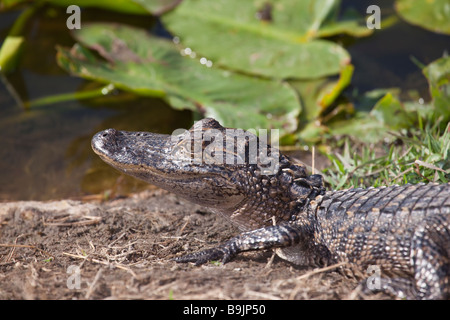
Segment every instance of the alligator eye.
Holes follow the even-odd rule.
[[[324,183],[323,176],[318,174],[313,174],[315,175],[310,175],[309,178],[311,182],[314,187],[322,187]]]
[[[192,158],[193,160],[193,156],[189,150],[187,150],[185,145],[181,144],[176,146],[170,151],[170,152],[173,157],[178,160],[189,160]]]

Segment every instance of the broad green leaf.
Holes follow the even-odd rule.
[[[326,21],[329,16],[337,14],[337,10],[341,1],[329,0],[317,0],[312,2],[310,1],[292,1],[286,2],[287,6],[290,10],[288,15],[291,21],[296,21],[295,17],[289,15],[301,11],[311,11],[314,13],[309,16],[311,20],[307,25],[307,33],[315,36],[322,24]],[[293,26],[290,22],[285,26],[288,28]],[[288,12],[285,8],[283,11],[286,13]]]
[[[254,78],[215,68],[202,65],[197,60],[181,56],[179,51],[171,41],[154,37],[141,30],[121,25],[101,24],[85,25],[73,34],[82,45],[76,45],[72,49],[58,48],[58,62],[65,69],[76,75],[106,83],[113,83],[116,87],[146,95],[163,97],[174,107],[202,111],[208,116],[214,116],[226,126],[245,128],[281,128],[281,135],[295,130],[297,126],[297,117],[301,108],[295,92],[288,85],[278,82]],[[98,59],[87,47],[101,55],[106,61]]]
[[[311,79],[336,74],[346,65],[350,63],[350,56],[342,47],[331,41],[315,39],[320,27],[339,2],[334,0],[305,0],[301,1],[289,0],[281,0],[271,3],[265,0],[248,1],[230,0],[188,0],[182,2],[176,9],[162,17],[163,22],[172,33],[180,38],[182,44],[211,60],[216,64],[235,70],[275,78],[292,78]],[[261,20],[257,18],[261,10],[268,10],[270,19]]]
[[[289,81],[290,85],[297,91],[302,103],[301,123],[304,123],[313,121],[317,119],[322,111],[323,111],[319,103],[319,98],[322,94],[324,88],[328,86],[330,80],[326,78],[320,78],[318,79]]]
[[[351,64],[342,69],[339,79],[332,81],[326,78],[307,80],[301,81],[303,80],[291,81],[289,82],[292,87],[296,89],[301,99],[303,108],[300,120],[304,123],[307,122],[311,122],[317,120],[321,115],[338,97],[341,93],[350,83],[354,68]],[[317,131],[318,127],[313,129],[310,125],[308,130],[311,132]]]
[[[450,34],[450,0],[397,0],[395,4],[396,9],[400,16],[408,22],[432,31],[441,33]]]
[[[427,77],[429,84],[430,88],[430,92],[433,99],[433,103],[437,114],[437,116],[443,116],[445,121],[450,121],[450,57],[445,57],[437,60],[433,62],[423,69],[423,74]]]
[[[335,136],[347,135],[355,138],[360,141],[368,143],[375,143],[379,141],[387,136],[387,126],[383,123],[379,121],[366,112],[356,112],[352,119],[333,122],[329,127],[331,134]]]

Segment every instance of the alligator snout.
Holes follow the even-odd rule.
[[[111,128],[103,131],[99,132],[93,136],[91,143],[92,148],[96,154],[108,154],[111,149],[117,146],[117,138],[120,134],[120,132],[115,129]]]

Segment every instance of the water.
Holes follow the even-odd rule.
[[[127,130],[143,130],[170,134],[174,129],[190,127],[192,120],[192,113],[173,110],[161,100],[140,98],[128,93],[123,93],[96,99],[59,103],[25,110],[18,101],[27,101],[59,93],[72,92],[93,86],[91,82],[67,75],[55,62],[55,45],[71,46],[74,42],[65,26],[67,15],[64,10],[44,7],[35,14],[27,26],[26,45],[19,69],[7,77],[15,91],[9,89],[0,81],[0,200],[41,200],[97,194],[109,189],[114,189],[119,192],[137,191],[145,185],[133,179],[120,178],[117,172],[102,162],[90,149],[90,140],[94,133],[110,127]],[[377,88],[400,87],[405,91],[416,90],[426,99],[428,92],[426,80],[411,59],[413,57],[426,64],[442,56],[445,51],[450,51],[450,37],[436,34],[401,22],[389,29],[378,31],[370,38],[353,40],[343,39],[356,67],[351,89],[363,92]],[[98,21],[98,16],[107,21],[124,22],[161,33],[161,27],[150,17],[126,16],[91,9],[83,11],[83,22]],[[0,13],[0,42],[4,38],[20,12]],[[343,1],[344,8],[352,4],[362,15],[372,1]],[[378,1],[384,13],[392,12],[392,1]]]
[[[63,10],[49,9],[41,9],[29,23],[25,47],[19,70],[7,77],[14,91],[8,90],[4,83],[0,83],[0,200],[42,200],[81,196],[87,194],[100,193],[117,185],[119,174],[100,160],[91,150],[90,139],[97,132],[110,127],[129,130],[147,130],[162,133],[171,133],[175,128],[189,127],[193,118],[190,112],[175,111],[160,99],[140,98],[130,93],[123,93],[96,99],[59,103],[25,110],[17,100],[27,101],[59,93],[72,92],[93,86],[91,82],[67,75],[55,62],[55,45],[71,46],[74,42],[65,26],[67,16]],[[4,38],[18,14],[14,12],[0,13],[0,39]],[[140,190],[144,184],[128,178],[119,183],[120,192],[128,192]],[[142,17],[130,16],[126,22],[149,29],[154,26],[154,20],[150,17]],[[89,10],[82,15],[86,22],[99,16],[98,10]],[[124,21],[124,17],[109,12],[108,21]]]
[[[346,47],[351,55],[355,70],[351,86],[361,92],[382,88],[400,87],[404,93],[410,90],[417,90],[421,96],[429,100],[428,84],[419,67],[415,64],[414,59],[425,65],[441,57],[446,53],[450,53],[450,36],[434,33],[407,23],[399,18],[399,22],[390,28],[377,30],[368,38],[359,39]],[[343,8],[354,7],[361,15],[366,15],[366,8],[375,3],[371,0],[361,0],[355,1],[345,0],[341,3]],[[384,19],[395,13],[392,0],[381,0],[375,2],[381,9],[381,18]]]

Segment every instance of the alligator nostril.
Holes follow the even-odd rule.
[[[103,155],[107,154],[117,148],[118,141],[121,132],[111,128],[112,129],[107,129],[98,133],[93,136],[91,143],[92,147],[97,154]]]
[[[104,130],[102,134],[100,135],[104,138],[113,137],[117,135],[118,131],[115,129],[112,128]]]

